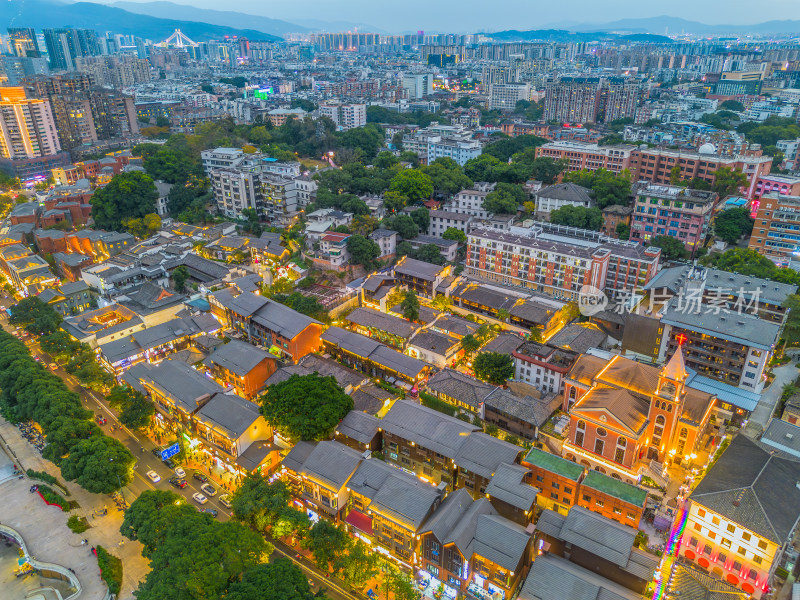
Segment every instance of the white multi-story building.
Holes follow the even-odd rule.
[[[490,213],[482,208],[486,195],[491,192],[474,189],[468,190],[463,190],[455,195],[452,201],[448,203],[443,207],[445,211],[465,214],[466,215],[471,215],[477,218],[485,219],[490,217]]]
[[[488,109],[506,111],[514,110],[518,101],[522,100],[526,101],[530,99],[530,85],[519,83],[498,83],[489,86],[489,94]]]
[[[349,104],[327,103],[319,106],[319,111],[320,115],[331,119],[336,125],[338,130],[347,130],[366,125],[366,104]]]
[[[201,159],[204,171],[208,176],[212,169],[228,168],[234,166],[244,155],[243,149],[237,148],[221,148],[207,150],[201,151]]]
[[[429,73],[423,74],[418,74],[408,73],[403,75],[403,81],[402,86],[404,90],[408,92],[408,97],[413,100],[420,99],[433,94],[433,74]]]

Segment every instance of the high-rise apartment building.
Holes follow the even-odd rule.
[[[42,56],[34,28],[7,28],[9,51],[16,57],[39,58]]]
[[[420,74],[408,73],[403,75],[402,86],[405,91],[407,91],[409,99],[420,99],[433,94],[433,75],[429,73],[425,74]]]
[[[595,122],[600,104],[600,91],[601,79],[594,77],[563,77],[558,81],[549,83],[546,87],[543,118],[547,121],[555,120],[566,123],[580,123]]]
[[[127,56],[88,56],[75,58],[76,71],[90,75],[96,85],[117,89],[131,86],[151,80],[151,68],[148,60]]]
[[[85,56],[97,56],[103,54],[103,48],[95,30],[85,29],[62,28],[58,29],[44,29],[43,32],[51,70],[75,70],[75,58]]]
[[[607,78],[604,83],[601,93],[600,110],[603,122],[607,123],[624,118],[635,118],[637,108],[642,101],[644,89],[641,83],[633,78]]]
[[[58,153],[61,148],[50,104],[47,100],[26,97],[24,89],[20,87],[2,87],[0,91],[0,154],[4,158],[15,160],[40,157]]]
[[[488,106],[489,110],[494,110],[509,111],[514,110],[518,101],[522,100],[526,101],[530,99],[530,85],[519,83],[498,83],[489,86],[489,99]]]

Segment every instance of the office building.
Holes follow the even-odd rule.
[[[44,29],[43,33],[51,70],[56,71],[61,70],[70,71],[75,69],[75,61],[78,57],[87,56],[97,56],[103,54],[102,47],[96,31],[88,29],[60,28],[56,29]]]

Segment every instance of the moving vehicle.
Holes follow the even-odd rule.
[[[224,506],[229,509],[232,509],[231,496],[230,494],[224,494],[219,497],[218,501]]]
[[[186,474],[183,468],[177,466],[174,470],[175,475],[180,478],[182,479],[186,477]]]
[[[218,514],[218,510],[211,508],[205,508],[207,509],[203,509],[200,511],[211,515],[212,517],[217,518]]]
[[[208,502],[208,501],[207,497],[202,494],[198,492],[197,492],[192,495],[192,497],[197,503],[202,505]]]
[[[215,496],[217,492],[217,489],[209,483],[203,483],[200,487],[201,490],[209,496]]]
[[[181,489],[185,488],[188,484],[186,480],[177,476],[173,476],[169,478],[168,482],[175,487]]]
[[[165,458],[167,459],[162,459],[163,464],[167,466],[169,469],[173,470],[176,466],[174,462],[169,458]]]
[[[192,476],[194,479],[199,481],[202,483],[206,483],[209,481],[208,477],[204,474],[198,471],[195,471]]]
[[[147,476],[153,483],[157,483],[161,481],[161,480],[160,476],[154,471],[152,470],[147,472]]]

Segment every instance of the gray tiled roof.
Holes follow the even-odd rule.
[[[238,439],[260,416],[258,405],[236,395],[230,394],[215,394],[196,414],[198,420],[223,431],[234,439]]]
[[[529,468],[514,464],[501,464],[497,468],[489,484],[486,488],[486,494],[510,505],[525,511],[529,511],[536,501],[537,492],[534,487],[523,482],[525,475],[530,472]]]
[[[300,472],[321,482],[333,489],[339,490],[346,484],[358,466],[361,459],[361,453],[335,441],[322,441],[317,444],[304,461]]]
[[[451,296],[480,304],[497,310],[502,309],[510,309],[518,299],[518,297],[506,295],[497,290],[478,284],[469,282],[465,282],[458,285]]]
[[[473,334],[478,330],[479,325],[466,319],[456,316],[448,314],[441,315],[433,324],[431,328],[439,329],[445,332],[459,336],[464,336]]]
[[[563,558],[550,554],[544,554],[535,560],[518,597],[519,600],[551,600],[555,599],[584,600],[641,600],[641,596],[605,578]]]
[[[532,396],[519,397],[507,389],[499,388],[485,399],[485,406],[539,427],[544,424],[547,420],[557,409],[560,404],[560,398],[556,395],[550,395],[539,399]]]
[[[443,414],[434,410],[406,400],[398,400],[382,419],[382,427],[384,431],[393,434],[439,453],[449,458],[454,459],[463,443],[472,432],[480,431],[480,429],[455,418]]]
[[[306,460],[316,446],[317,442],[299,441],[294,445],[286,456],[282,460],[281,465],[287,469],[296,473],[301,471]]]
[[[231,340],[230,342],[216,347],[213,352],[204,362],[205,365],[210,366],[215,364],[237,375],[246,375],[265,359],[275,360],[274,357],[262,349],[245,342],[238,340]]]
[[[487,396],[496,390],[496,386],[490,385],[468,375],[449,368],[445,368],[429,378],[427,385],[429,390],[447,396],[477,409]]]
[[[567,201],[582,203],[589,205],[594,204],[589,189],[583,187],[573,183],[563,183],[547,186],[535,194],[540,198],[550,198]]]
[[[397,398],[394,394],[371,383],[366,385],[362,385],[351,394],[354,402],[354,409],[363,412],[373,415],[379,412],[384,406],[387,400],[391,400]]]
[[[424,362],[396,351],[383,344],[365,336],[334,326],[328,329],[320,336],[321,340],[335,345],[344,350],[362,358],[366,358],[379,365],[415,380],[426,367]]]
[[[291,340],[301,333],[309,326],[313,324],[321,325],[320,322],[306,315],[300,313],[282,304],[272,300],[267,300],[266,304],[260,307],[252,317],[252,321]]]
[[[510,464],[516,462],[523,450],[522,448],[481,432],[469,434],[460,446],[454,459],[456,465],[487,479],[491,478],[501,464]]]
[[[390,517],[407,525],[416,532],[434,507],[438,504],[441,495],[441,491],[417,478],[378,459],[368,459],[361,462],[348,483],[348,488],[371,499],[369,509]]]
[[[377,329],[408,340],[419,327],[419,326],[404,319],[383,313],[368,307],[359,307],[352,311],[345,319],[350,322],[363,327],[367,327]]]
[[[459,488],[447,496],[440,506],[426,522],[424,526],[419,532],[421,534],[431,532],[443,545],[453,529],[462,519],[474,501],[468,491],[464,488]]]
[[[266,385],[274,385],[288,379],[292,374],[305,375],[316,373],[322,376],[332,376],[342,388],[357,386],[368,378],[364,374],[350,369],[331,359],[312,354],[308,354],[295,365],[289,364],[280,368],[267,380]]]
[[[800,479],[800,462],[775,456],[742,434],[735,437],[727,448],[691,494],[690,498],[693,502],[702,505],[741,526],[780,545],[786,541],[800,518],[800,490],[796,484]]]
[[[465,558],[471,558],[473,552],[472,547],[478,520],[483,515],[496,515],[497,511],[486,498],[482,497],[473,502],[467,509],[462,518],[456,522],[444,540],[442,540],[445,545],[453,543]]]
[[[581,324],[573,323],[565,327],[559,331],[548,340],[549,345],[568,349],[580,353],[585,353],[589,348],[598,347],[605,341],[608,336],[603,331],[596,327],[588,327]]]
[[[413,346],[446,358],[450,356],[460,344],[459,340],[451,336],[428,329],[423,329],[416,334],[409,342],[409,347]]]
[[[370,443],[375,436],[380,426],[380,420],[373,415],[355,410],[348,413],[336,429],[336,433],[350,438],[358,442],[366,444]]]
[[[498,515],[485,514],[478,517],[476,530],[471,548],[473,553],[488,559],[506,569],[513,571],[517,570],[531,541],[531,534],[518,524]]]
[[[394,272],[408,275],[415,278],[433,281],[446,267],[406,257],[394,267]]]
[[[493,352],[503,354],[510,354],[518,348],[525,340],[524,338],[517,334],[505,332],[507,333],[502,333],[486,344],[481,350],[484,352]]]
[[[199,373],[184,363],[167,359],[154,366],[150,366],[140,374],[140,380],[152,386],[171,399],[186,412],[192,413],[199,408],[198,402],[215,394],[224,392],[224,388],[207,377]]]

